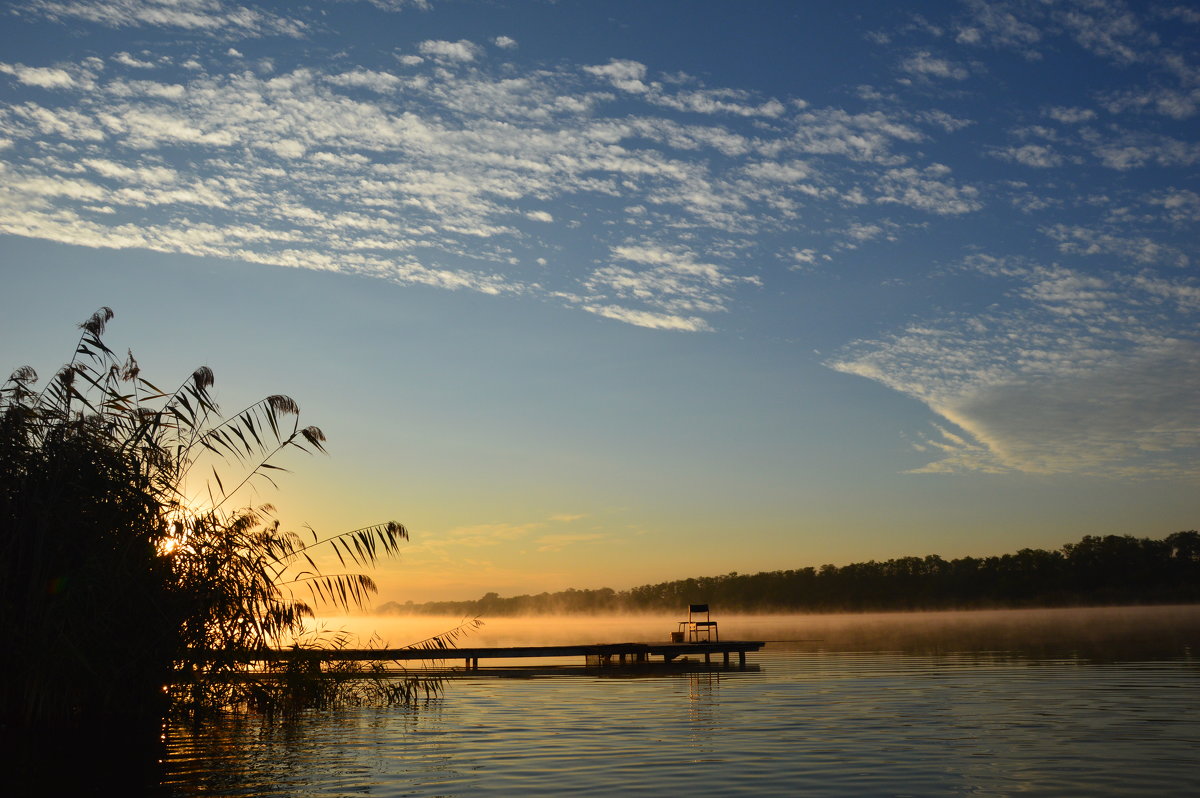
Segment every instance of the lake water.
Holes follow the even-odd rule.
[[[233,717],[195,731],[182,726],[170,729],[167,794],[253,796],[523,796],[661,794],[720,795],[1172,795],[1200,793],[1200,665],[1195,656],[1200,608],[1114,610],[721,619],[721,638],[775,640],[748,658],[748,670],[586,670],[577,666],[522,669],[455,675],[439,698],[412,708],[313,713],[292,724]],[[493,621],[464,645],[500,645],[664,639],[675,619],[618,619]],[[344,619],[342,626],[416,636],[438,620]]]

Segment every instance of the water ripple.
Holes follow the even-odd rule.
[[[1108,795],[1181,794],[1200,790],[1194,752],[1200,744],[1200,672],[1190,660],[1099,664],[1074,659],[1030,660],[999,653],[934,656],[891,653],[836,653],[775,647],[758,654],[759,671],[709,671],[625,679],[581,675],[502,679],[483,674],[454,679],[443,697],[415,710],[364,710],[315,714],[289,726],[233,719],[195,731],[171,729],[171,796],[411,796],[684,794],[695,795]]]

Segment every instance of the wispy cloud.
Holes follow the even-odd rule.
[[[999,148],[993,151],[1000,158],[1034,168],[1051,168],[1063,165],[1065,161],[1064,157],[1056,152],[1049,146],[1041,144],[1026,144],[1022,145]]]
[[[1067,0],[1055,3],[1029,3],[1018,0],[967,0],[968,12],[958,31],[957,40],[960,44],[1012,48],[1031,58],[1040,58],[1051,42],[1060,47],[1070,43],[1096,57],[1126,68],[1135,64],[1152,64],[1156,67],[1154,82],[1138,88],[1096,93],[1101,103],[1111,113],[1150,112],[1181,120],[1195,115],[1200,104],[1200,74],[1190,47],[1165,42],[1154,27],[1162,18],[1187,24],[1195,12],[1183,6],[1138,7],[1120,0]],[[1095,115],[1081,109],[1058,109],[1070,119],[1058,116],[1059,121],[1077,122]],[[1174,87],[1159,84],[1163,76],[1176,82]]]
[[[606,539],[608,535],[597,532],[589,533],[582,532],[578,533],[558,533],[544,535],[538,538],[538,551],[543,552],[559,551],[570,546],[582,543],[593,543]]]
[[[958,43],[969,45],[984,45],[1014,48],[1030,58],[1041,57],[1037,47],[1044,36],[1038,25],[1021,18],[1019,9],[1014,4],[984,0],[966,0],[965,4],[968,10],[967,18],[957,27],[955,38]]]
[[[116,28],[127,27],[146,27],[169,28],[240,37],[257,37],[269,35],[303,36],[308,26],[297,20],[245,6],[226,3],[221,0],[31,0],[22,5],[22,13],[61,22],[80,21]]]
[[[1096,118],[1096,112],[1091,109],[1075,107],[1055,106],[1045,110],[1045,115],[1061,123],[1068,124],[1075,124],[1090,121]]]
[[[1045,233],[1056,242],[1060,252],[1089,256],[1100,255],[1116,256],[1118,260],[1142,264],[1165,263],[1180,267],[1189,265],[1190,257],[1178,249],[1145,236],[1122,236],[1086,227],[1057,224],[1046,228]]]
[[[67,71],[59,68],[49,67],[30,67],[19,64],[0,64],[0,72],[12,75],[20,82],[26,85],[49,89],[60,88],[68,88],[76,85],[75,78]]]
[[[467,40],[452,41],[438,40],[427,40],[419,44],[418,49],[422,54],[441,60],[453,62],[467,62],[475,60],[480,52],[479,46]]]
[[[1200,388],[1200,336],[1180,333],[1179,320],[1191,319],[1183,329],[1195,329],[1197,282],[1108,272],[1107,276],[983,257],[970,261],[967,273],[1009,286],[1010,309],[936,319],[882,339],[859,342],[828,363],[833,369],[873,379],[921,401],[946,422],[916,445],[934,458],[921,472],[1016,470],[1035,473],[1088,473],[1120,477],[1200,474],[1195,456],[1200,450],[1200,405],[1191,399]]]
[[[251,71],[215,60],[161,79],[151,66],[171,61],[149,52],[46,67],[0,63],[0,72],[31,95],[0,109],[0,134],[8,143],[0,231],[106,247],[138,247],[373,275],[386,279],[497,293],[534,293],[556,298],[600,316],[651,329],[706,331],[739,291],[760,286],[763,278],[744,253],[762,247],[759,234],[789,230],[805,208],[892,206],[934,216],[961,215],[983,207],[976,188],[954,180],[947,166],[925,162],[917,146],[962,125],[945,125],[945,114],[845,110],[782,102],[737,89],[703,87],[684,74],[655,79],[644,65],[632,61],[521,72],[479,66],[483,49],[468,40],[425,40],[416,60],[393,70],[358,67]],[[555,248],[545,240],[552,228],[587,236],[608,261],[588,271],[545,271]],[[85,162],[44,153],[45,147],[97,145]],[[612,222],[656,229],[653,238],[629,238]],[[610,214],[595,197],[621,197],[623,208]],[[613,89],[634,97],[639,113],[630,113]],[[215,15],[226,5],[202,6]]]
[[[650,103],[680,111],[702,114],[730,114],[738,116],[775,118],[785,114],[786,106],[776,99],[769,99],[756,103],[751,92],[729,88],[709,89],[701,87],[671,86],[659,81],[649,81],[647,67],[640,62],[624,59],[613,59],[608,64],[584,66],[583,71],[607,81],[617,90],[641,96]]]
[[[428,533],[412,545],[416,554],[455,558],[475,556],[469,553],[483,551],[498,546],[532,546],[538,552],[560,551],[575,544],[596,542],[609,536],[605,533],[580,530],[568,531],[563,529],[563,525],[571,524],[584,518],[582,514],[557,514],[544,520],[519,522],[494,522],[455,527],[440,533]]]
[[[1140,90],[1111,92],[1103,102],[1109,113],[1144,112],[1156,113],[1176,119],[1185,119],[1194,116],[1200,108],[1200,87],[1193,86],[1187,89],[1178,89],[1166,87],[1156,87]]]
[[[970,77],[968,69],[945,58],[935,57],[928,51],[921,50],[906,58],[901,62],[900,67],[904,72],[911,76],[924,79],[946,79],[961,81]]]
[[[983,207],[977,187],[967,185],[960,185],[949,178],[950,168],[942,164],[933,164],[923,169],[911,167],[887,170],[879,186],[880,192],[876,202],[900,204],[941,215],[952,215],[963,214],[978,210]]]
[[[1146,27],[1142,19],[1122,0],[1066,0],[1056,3],[1031,3],[1020,0],[966,0],[967,13],[957,28],[956,41],[968,45],[982,45],[1015,49],[1032,58],[1039,58],[1049,42],[1065,38],[1097,56],[1127,65],[1151,56],[1160,43],[1158,37]]]
[[[629,57],[645,51],[546,56],[538,31],[473,28],[472,40],[438,22],[369,49],[333,30],[339,22],[316,6],[213,0],[36,0],[11,8],[9,21],[68,24],[95,32],[86,57],[24,54],[0,66],[0,233],[102,248],[133,248],[362,275],[397,283],[538,298],[621,323],[683,334],[742,324],[736,313],[799,295],[818,280],[928,287],[928,310],[913,304],[866,325],[848,308],[827,334],[853,341],[829,364],[916,397],[941,418],[916,444],[932,457],[925,469],[1149,474],[1182,462],[1194,447],[1197,314],[1200,202],[1192,172],[1200,157],[1192,122],[1200,105],[1200,71],[1190,44],[1197,16],[1184,4],[1139,5],[1113,0],[965,0],[935,19],[900,10],[870,36],[876,51],[856,65],[852,85],[743,71],[743,85],[723,85],[720,74],[673,71],[669,56]],[[1050,82],[992,104],[987,97],[1039,66],[1074,59],[1090,74],[1085,89]],[[557,519],[453,531],[463,547],[509,536],[532,545],[559,545]],[[360,0],[355,13],[430,9],[422,0]]]
[[[1132,63],[1139,60],[1148,51],[1158,46],[1160,42],[1157,36],[1143,27],[1139,19],[1124,3],[1112,2],[1077,2],[1067,5],[1055,14],[1055,20],[1064,26],[1080,45],[1098,55],[1124,63]]]
[[[584,284],[596,294],[602,296],[610,292],[618,298],[633,298],[676,314],[717,312],[725,309],[724,292],[739,282],[759,284],[758,278],[732,276],[721,266],[699,260],[694,253],[680,247],[666,247],[650,242],[637,242],[614,247],[611,256],[616,263],[596,269]]]

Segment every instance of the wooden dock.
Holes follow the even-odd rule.
[[[364,661],[387,662],[464,660],[466,670],[478,670],[480,660],[495,659],[584,657],[584,665],[599,667],[649,663],[652,657],[661,657],[663,662],[670,663],[680,658],[703,657],[704,664],[711,664],[714,656],[720,655],[723,667],[731,668],[731,655],[737,654],[737,668],[745,669],[747,652],[759,650],[765,644],[761,641],[714,641],[682,643],[628,643],[540,646],[451,648],[437,649],[410,648],[388,649],[288,649],[252,655],[251,661],[285,661],[294,657],[322,661]]]

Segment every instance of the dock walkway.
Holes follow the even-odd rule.
[[[464,660],[466,670],[478,670],[480,659],[541,658],[582,656],[586,665],[606,666],[650,662],[652,657],[662,657],[663,661],[669,663],[680,657],[703,656],[705,664],[710,664],[714,655],[721,655],[724,667],[729,668],[731,655],[737,653],[739,668],[746,668],[746,652],[758,650],[765,644],[761,641],[715,641],[680,643],[622,643],[545,646],[448,648],[440,649],[405,648],[393,649],[289,649],[255,655],[252,659],[260,661],[285,660],[297,656],[326,661],[421,661]]]

